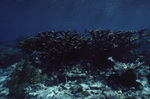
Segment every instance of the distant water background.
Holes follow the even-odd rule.
[[[10,41],[20,36],[31,35],[31,36],[37,34],[38,32],[50,30],[60,30],[75,29],[80,32],[80,31],[84,31],[84,29],[95,29],[99,28],[117,30],[139,30],[145,28],[146,28],[150,29],[150,0],[0,0],[0,41]]]

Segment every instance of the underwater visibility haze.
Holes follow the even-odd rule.
[[[21,35],[34,35],[42,31],[53,30],[62,30],[75,29],[79,31],[84,31],[84,29],[97,29],[99,28],[117,30],[139,30],[145,28],[150,28],[150,24],[149,20],[150,14],[150,1],[148,0],[1,0],[0,3],[0,27],[1,33],[0,40],[3,41],[8,41],[13,39]]]
[[[150,99],[150,21],[150,0],[0,0],[0,75],[0,99]]]

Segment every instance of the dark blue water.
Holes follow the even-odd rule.
[[[122,30],[139,30],[145,28],[149,28],[150,30],[150,21],[149,23],[150,15],[150,0],[0,0],[0,41],[9,41],[21,35],[33,35],[38,33],[38,32],[50,30],[60,30],[75,29],[79,31],[83,31],[85,29],[94,29],[101,28],[105,29]]]

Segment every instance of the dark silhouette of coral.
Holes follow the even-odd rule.
[[[32,37],[18,44],[18,48],[23,49],[21,50],[33,56],[33,52],[38,52],[39,54],[35,57],[39,57],[39,60],[42,61],[48,62],[51,64],[55,65],[58,63],[62,64],[63,63],[71,63],[75,61],[79,61],[83,59],[89,61],[93,66],[97,66],[102,67],[99,65],[105,64],[106,67],[108,63],[107,58],[111,56],[119,58],[120,57],[125,54],[132,49],[134,49],[144,44],[150,43],[147,37],[148,37],[150,33],[150,31],[146,29],[141,30],[137,31],[116,31],[99,29],[98,30],[94,30],[88,31],[85,33],[78,33],[76,30],[72,31],[71,30],[65,31],[55,31],[57,32],[51,31],[43,32],[38,34],[34,37]]]
[[[118,73],[110,75],[107,80],[109,86],[111,86],[111,88],[116,90],[121,89],[125,91],[129,90],[131,87],[135,87],[137,91],[137,89],[139,89],[141,84],[138,82],[136,82],[137,76],[136,78],[136,74],[135,74],[133,69],[130,69],[126,71],[126,72],[121,75],[117,74]]]

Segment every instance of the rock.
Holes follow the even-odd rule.
[[[136,81],[137,78],[135,74],[133,69],[130,69],[128,70],[124,73],[121,75],[117,74],[119,73],[113,74],[109,76],[107,81],[109,86],[116,90],[121,89],[125,91],[126,90],[128,90],[132,87],[136,87],[134,88],[139,89],[140,83]]]
[[[94,82],[91,86],[90,84],[90,88],[95,90],[98,89],[102,89],[100,88],[104,86],[99,82],[95,83]]]
[[[83,83],[79,85],[84,89],[82,90],[89,90],[90,89],[89,85],[87,85]]]
[[[9,89],[5,87],[0,87],[0,96],[7,96],[9,93]]]
[[[72,93],[74,94],[80,92],[82,92],[83,91],[81,86],[77,85],[72,85],[74,86],[71,86]]]
[[[5,69],[0,69],[0,99],[8,99],[9,91],[9,90],[5,84],[7,83],[5,82],[10,80],[10,77],[9,77],[13,71],[14,67],[15,69],[15,64]]]
[[[65,90],[69,90],[71,88],[69,84],[64,84],[66,85],[61,85],[59,86]]]
[[[82,97],[82,93],[80,92],[79,92],[75,93],[76,98],[77,97],[81,97],[80,98]]]
[[[91,90],[91,93],[94,94],[99,94],[100,92],[100,90]]]
[[[91,94],[86,90],[81,93],[85,96],[89,96]]]
[[[87,75],[84,73],[79,74],[73,73],[67,73],[67,75],[66,75],[68,80],[72,80],[71,81],[79,79],[86,79]]]
[[[111,91],[104,91],[103,94],[104,95],[106,99],[118,99],[115,92],[114,92],[110,90]]]

